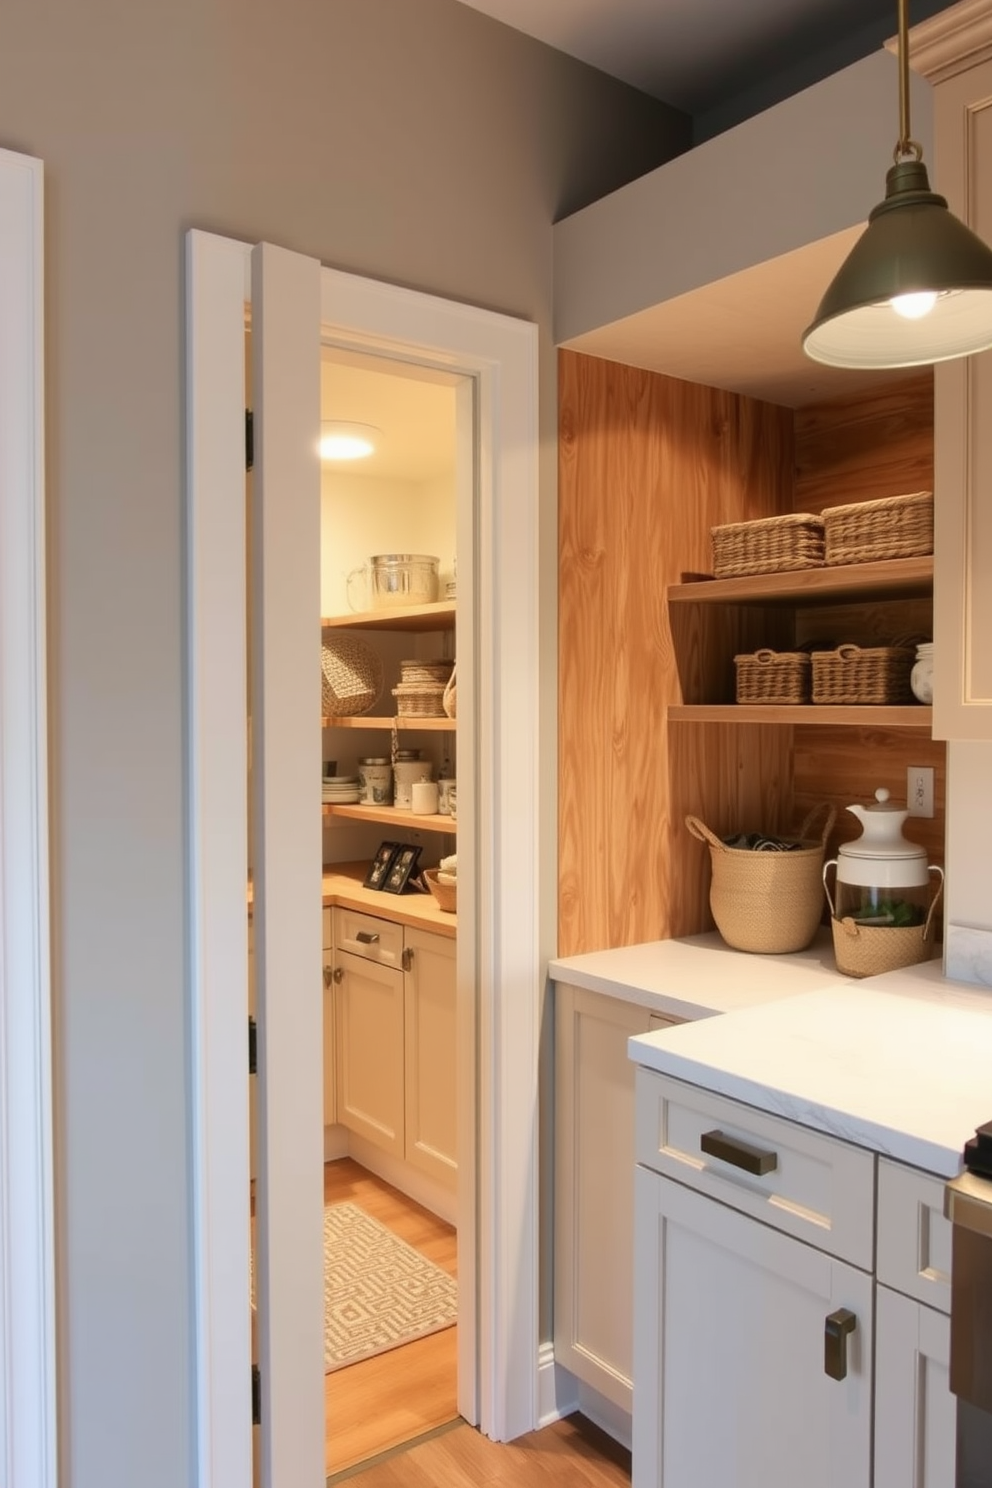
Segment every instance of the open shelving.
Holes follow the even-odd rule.
[[[457,823],[452,817],[444,815],[422,816],[404,808],[358,804],[325,804],[321,805],[323,817],[342,817],[364,822],[381,824],[404,830],[424,830],[449,835],[457,835]]]
[[[454,627],[456,620],[456,600],[448,600],[420,606],[392,606],[370,611],[321,618],[321,629],[352,629],[419,632],[449,630]]]
[[[852,613],[865,614],[889,607],[911,606],[932,625],[933,557],[928,556],[719,579],[699,575],[669,587],[667,594],[683,693],[691,700],[668,707],[671,722],[835,726],[858,728],[932,730],[932,708],[924,706],[816,705],[789,706],[738,704],[725,694],[731,683],[733,654],[767,645],[780,651],[796,645],[801,622],[816,613],[818,625],[829,626],[832,606],[834,624],[848,626]],[[862,645],[881,644],[881,640],[850,636]]]

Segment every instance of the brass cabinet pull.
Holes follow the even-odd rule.
[[[334,975],[333,968],[329,965],[325,965],[323,968],[323,979],[325,988],[329,988],[332,982]]]
[[[847,1338],[857,1328],[857,1319],[855,1314],[847,1308],[840,1308],[826,1317],[824,1328],[824,1371],[830,1378],[840,1381],[847,1377]]]
[[[756,1176],[762,1176],[777,1169],[777,1152],[759,1148],[740,1139],[728,1136],[718,1129],[701,1134],[700,1147],[702,1152],[726,1162]]]
[[[360,930],[356,934],[356,941],[363,944],[371,945],[377,943],[380,938],[379,933]]]
[[[414,959],[414,952],[412,947],[405,947],[403,951],[401,961],[402,969],[407,972],[412,970]]]

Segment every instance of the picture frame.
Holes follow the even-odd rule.
[[[362,885],[377,890],[383,889],[386,878],[401,847],[400,842],[383,840],[379,846],[371,862],[365,878]]]
[[[414,874],[421,851],[420,845],[402,844],[392,860],[387,873],[386,879],[382,886],[383,891],[396,894],[403,893],[410,878]]]

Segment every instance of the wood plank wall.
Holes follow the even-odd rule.
[[[810,406],[795,413],[796,509],[817,512],[828,506],[933,488],[933,376],[929,369],[893,383],[887,379],[877,392]],[[944,863],[946,744],[931,739],[928,730],[894,731],[810,727],[795,730],[794,774],[796,810],[802,812],[822,799],[836,806],[839,818],[830,843],[831,856],[839,843],[859,836],[858,821],[843,809],[854,802],[869,802],[877,786],[888,788],[894,800],[905,801],[907,765],[933,766],[935,773],[935,818],[913,818],[906,824],[906,835],[925,846],[930,862]],[[906,602],[890,608],[851,606],[833,611],[830,619],[842,628],[843,637],[864,643],[886,643],[899,634],[932,633],[932,606],[927,602]],[[797,626],[800,641],[823,617],[809,617]]]
[[[920,732],[667,723],[667,705],[684,699],[717,650],[753,649],[755,614],[736,612],[707,622],[725,629],[694,632],[692,615],[679,616],[680,679],[665,593],[686,572],[711,572],[710,527],[715,524],[933,487],[932,375],[924,373],[858,396],[796,411],[562,350],[559,355],[559,955],[566,955],[699,931],[708,927],[709,854],[683,828],[687,811],[699,815],[717,832],[754,827],[788,829],[816,802],[830,800],[840,813],[832,844],[857,834],[857,823],[842,809],[883,785],[904,799],[906,765],[934,765],[937,809],[933,822],[914,819],[906,828],[936,862],[943,862],[945,747]],[[844,615],[846,628],[874,635],[879,620],[869,605]],[[914,626],[925,623],[917,605],[900,618]]]
[[[689,837],[682,818],[696,811],[717,831],[778,816],[791,797],[790,729],[667,725],[667,705],[681,700],[666,598],[666,587],[687,572],[711,570],[710,526],[792,509],[792,411],[641,370],[562,350],[559,356],[559,952],[560,956],[697,931],[708,923],[707,851]]]

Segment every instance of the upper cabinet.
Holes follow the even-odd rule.
[[[935,369],[935,543],[934,612],[935,661],[933,728],[935,738],[992,741],[992,583],[992,501],[992,351],[938,365]],[[967,0],[912,31],[911,64],[934,84],[935,188],[947,197],[950,208],[987,242],[992,242],[992,12],[986,0]]]

